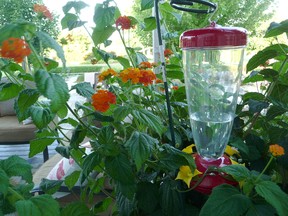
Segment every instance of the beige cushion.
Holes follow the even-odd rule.
[[[30,124],[24,125],[23,123],[19,123],[17,116],[3,116],[5,117],[0,117],[0,143],[19,143],[28,142],[31,140],[35,138],[35,132],[37,129],[35,125],[34,124]]]
[[[12,99],[5,101],[1,101],[0,104],[0,117],[3,116],[17,115],[16,114],[16,113],[14,109],[14,99]]]

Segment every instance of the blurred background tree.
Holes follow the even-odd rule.
[[[263,23],[267,23],[268,20],[272,19],[274,11],[273,4],[276,0],[210,0],[218,5],[218,9],[211,19],[217,21],[217,24],[224,26],[229,26],[242,27],[248,30],[249,34],[249,37],[257,37],[262,38],[263,34],[262,30],[267,28],[260,28]],[[164,19],[165,17],[165,27],[169,33],[168,36],[174,38],[174,42],[178,43],[180,34],[186,30],[190,29],[201,28],[209,25],[209,17],[212,15],[202,14],[197,14],[179,11],[171,7],[168,0],[164,0],[160,6],[161,14]],[[144,18],[152,16],[152,9],[141,11],[141,0],[134,0],[134,3],[132,11],[134,17],[139,20],[143,20]],[[152,37],[150,31],[149,33],[144,31],[140,28],[136,29],[136,33],[140,39],[141,43],[145,46],[152,46]],[[255,44],[249,44],[249,48],[253,50],[256,48]],[[198,7],[196,3],[194,7]]]
[[[55,39],[57,39],[60,31],[59,28],[59,16],[53,13],[52,14],[52,19],[43,18],[37,14],[34,10],[34,4],[44,5],[42,0],[0,0],[0,27],[7,23],[12,22],[16,20],[22,20],[31,22],[35,23],[38,29],[39,30],[47,33]],[[38,50],[45,51],[45,47],[41,47],[36,37],[33,42],[33,43]]]

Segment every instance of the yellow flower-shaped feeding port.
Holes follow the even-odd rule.
[[[176,179],[176,180],[180,180],[184,181],[187,185],[189,187],[190,187],[191,179],[192,181],[193,177],[198,176],[196,175],[204,174],[196,169],[195,169],[193,173],[192,172],[189,166],[181,166],[177,176]]]

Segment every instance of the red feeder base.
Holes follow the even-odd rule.
[[[211,194],[213,188],[222,184],[226,183],[234,186],[238,186],[238,182],[229,180],[225,178],[218,173],[213,171],[208,173],[201,182],[195,189],[195,190],[199,192],[207,195]],[[195,154],[195,160],[196,166],[199,171],[203,173],[207,170],[208,167],[212,166],[221,167],[229,165],[233,164],[232,163],[229,157],[225,155],[216,160],[208,160],[201,157],[197,154]],[[196,181],[191,181],[190,186],[191,187],[192,187],[198,182]],[[201,178],[204,175],[202,174],[198,176]]]

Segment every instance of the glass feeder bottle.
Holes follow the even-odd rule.
[[[245,29],[241,28],[218,26],[214,21],[209,27],[185,31],[180,38],[180,47],[182,48],[186,93],[192,132],[198,155],[203,159],[207,161],[211,161],[219,159],[223,154],[229,139],[233,124],[241,80],[241,76],[243,67],[244,52],[247,42],[247,34]]]

